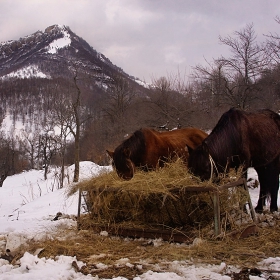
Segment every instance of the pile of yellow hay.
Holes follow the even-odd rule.
[[[123,180],[118,177],[115,171],[109,172],[82,182],[74,186],[70,193],[73,193],[79,189],[85,193],[85,198],[89,214],[90,220],[93,224],[102,224],[107,226],[113,224],[126,224],[143,227],[142,226],[169,228],[178,228],[182,229],[197,228],[201,228],[213,223],[214,212],[213,211],[213,192],[205,189],[209,188],[216,189],[218,185],[209,181],[203,182],[198,178],[187,172],[186,167],[180,158],[156,171],[147,172],[137,171],[132,179],[128,181]],[[222,216],[227,216],[234,211],[242,211],[242,206],[248,199],[248,193],[241,187],[236,187],[219,191],[220,205]],[[230,173],[219,181],[219,185],[223,185],[235,181],[241,177],[241,171]],[[234,221],[230,221],[231,227],[233,227]]]

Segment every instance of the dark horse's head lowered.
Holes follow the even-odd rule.
[[[211,176],[216,170],[214,170],[213,163],[211,164],[209,149],[206,143],[204,142],[196,148],[194,153],[192,148],[188,147],[189,154],[188,165],[189,171],[197,176],[201,178],[201,180],[209,180]]]
[[[113,152],[107,151],[107,152],[113,160],[112,164],[118,175],[120,177],[129,181],[134,175],[136,168],[139,168],[145,171],[152,170],[163,166],[165,162],[176,156],[181,157],[186,161],[188,157],[188,152],[186,149],[186,145],[187,145],[193,148],[197,147],[207,135],[206,133],[196,128],[189,127],[171,131],[159,132],[152,129],[144,128],[136,131],[127,139],[120,144]]]

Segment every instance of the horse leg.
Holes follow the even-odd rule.
[[[271,188],[271,197],[270,210],[271,212],[278,211],[278,207],[277,202],[278,198],[279,182],[279,173],[274,171],[270,178]]]
[[[263,210],[263,206],[265,205],[265,201],[268,196],[270,196],[271,200],[270,205],[270,210],[271,212],[278,211],[277,200],[278,200],[279,180],[279,158],[277,158],[264,167],[256,168],[257,173],[258,173],[260,185],[260,192],[258,204],[256,208],[257,213],[258,212]]]
[[[269,165],[269,182],[270,186],[269,186],[271,197],[270,210],[271,212],[278,211],[277,201],[278,201],[279,182],[280,161],[280,156],[279,156],[270,164]]]
[[[255,210],[257,213],[261,213],[263,212],[263,208],[266,204],[267,192],[266,178],[266,174],[265,167],[258,167],[260,168],[255,168],[258,175],[259,183],[260,183],[260,187],[259,198]]]

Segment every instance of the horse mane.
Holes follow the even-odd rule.
[[[229,155],[233,155],[238,154],[238,151],[240,151],[242,143],[241,139],[242,139],[240,130],[236,125],[240,122],[236,122],[241,119],[245,113],[245,112],[235,108],[233,108],[228,111],[222,115],[222,116],[210,134],[203,142],[208,146],[211,156],[216,160],[222,162],[226,164],[228,154]]]
[[[133,162],[134,162],[136,166],[137,164],[141,163],[142,156],[144,155],[146,148],[145,137],[142,129],[139,129],[134,132],[129,138],[125,140],[119,145],[115,151],[115,153],[118,153],[118,156],[114,159],[119,161],[123,161],[122,154],[124,153],[120,152],[125,149],[129,149],[130,153],[130,157]]]

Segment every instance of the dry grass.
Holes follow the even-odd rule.
[[[106,237],[97,234],[90,230],[59,232],[57,236],[67,236],[67,238],[58,238],[38,243],[30,242],[29,252],[31,252],[40,247],[45,248],[39,256],[48,258],[62,255],[76,256],[78,260],[86,263],[86,267],[82,268],[80,271],[86,274],[90,273],[94,276],[97,275],[101,278],[108,278],[120,276],[124,276],[130,279],[151,269],[155,271],[168,271],[170,262],[175,261],[185,261],[188,263],[200,263],[219,264],[224,261],[229,265],[233,265],[241,267],[256,267],[258,262],[267,257],[278,257],[280,252],[280,221],[276,219],[274,227],[267,227],[259,228],[259,234],[243,239],[237,240],[225,235],[223,239],[204,239],[196,245],[176,244],[166,242],[162,242],[159,246],[154,246],[154,243],[144,239],[129,240],[110,236]],[[102,269],[98,268],[98,263],[102,263],[106,265],[107,269]],[[128,259],[122,265],[119,260],[126,258]],[[131,263],[130,267],[125,265],[126,262]],[[72,238],[68,237],[72,234]]]

